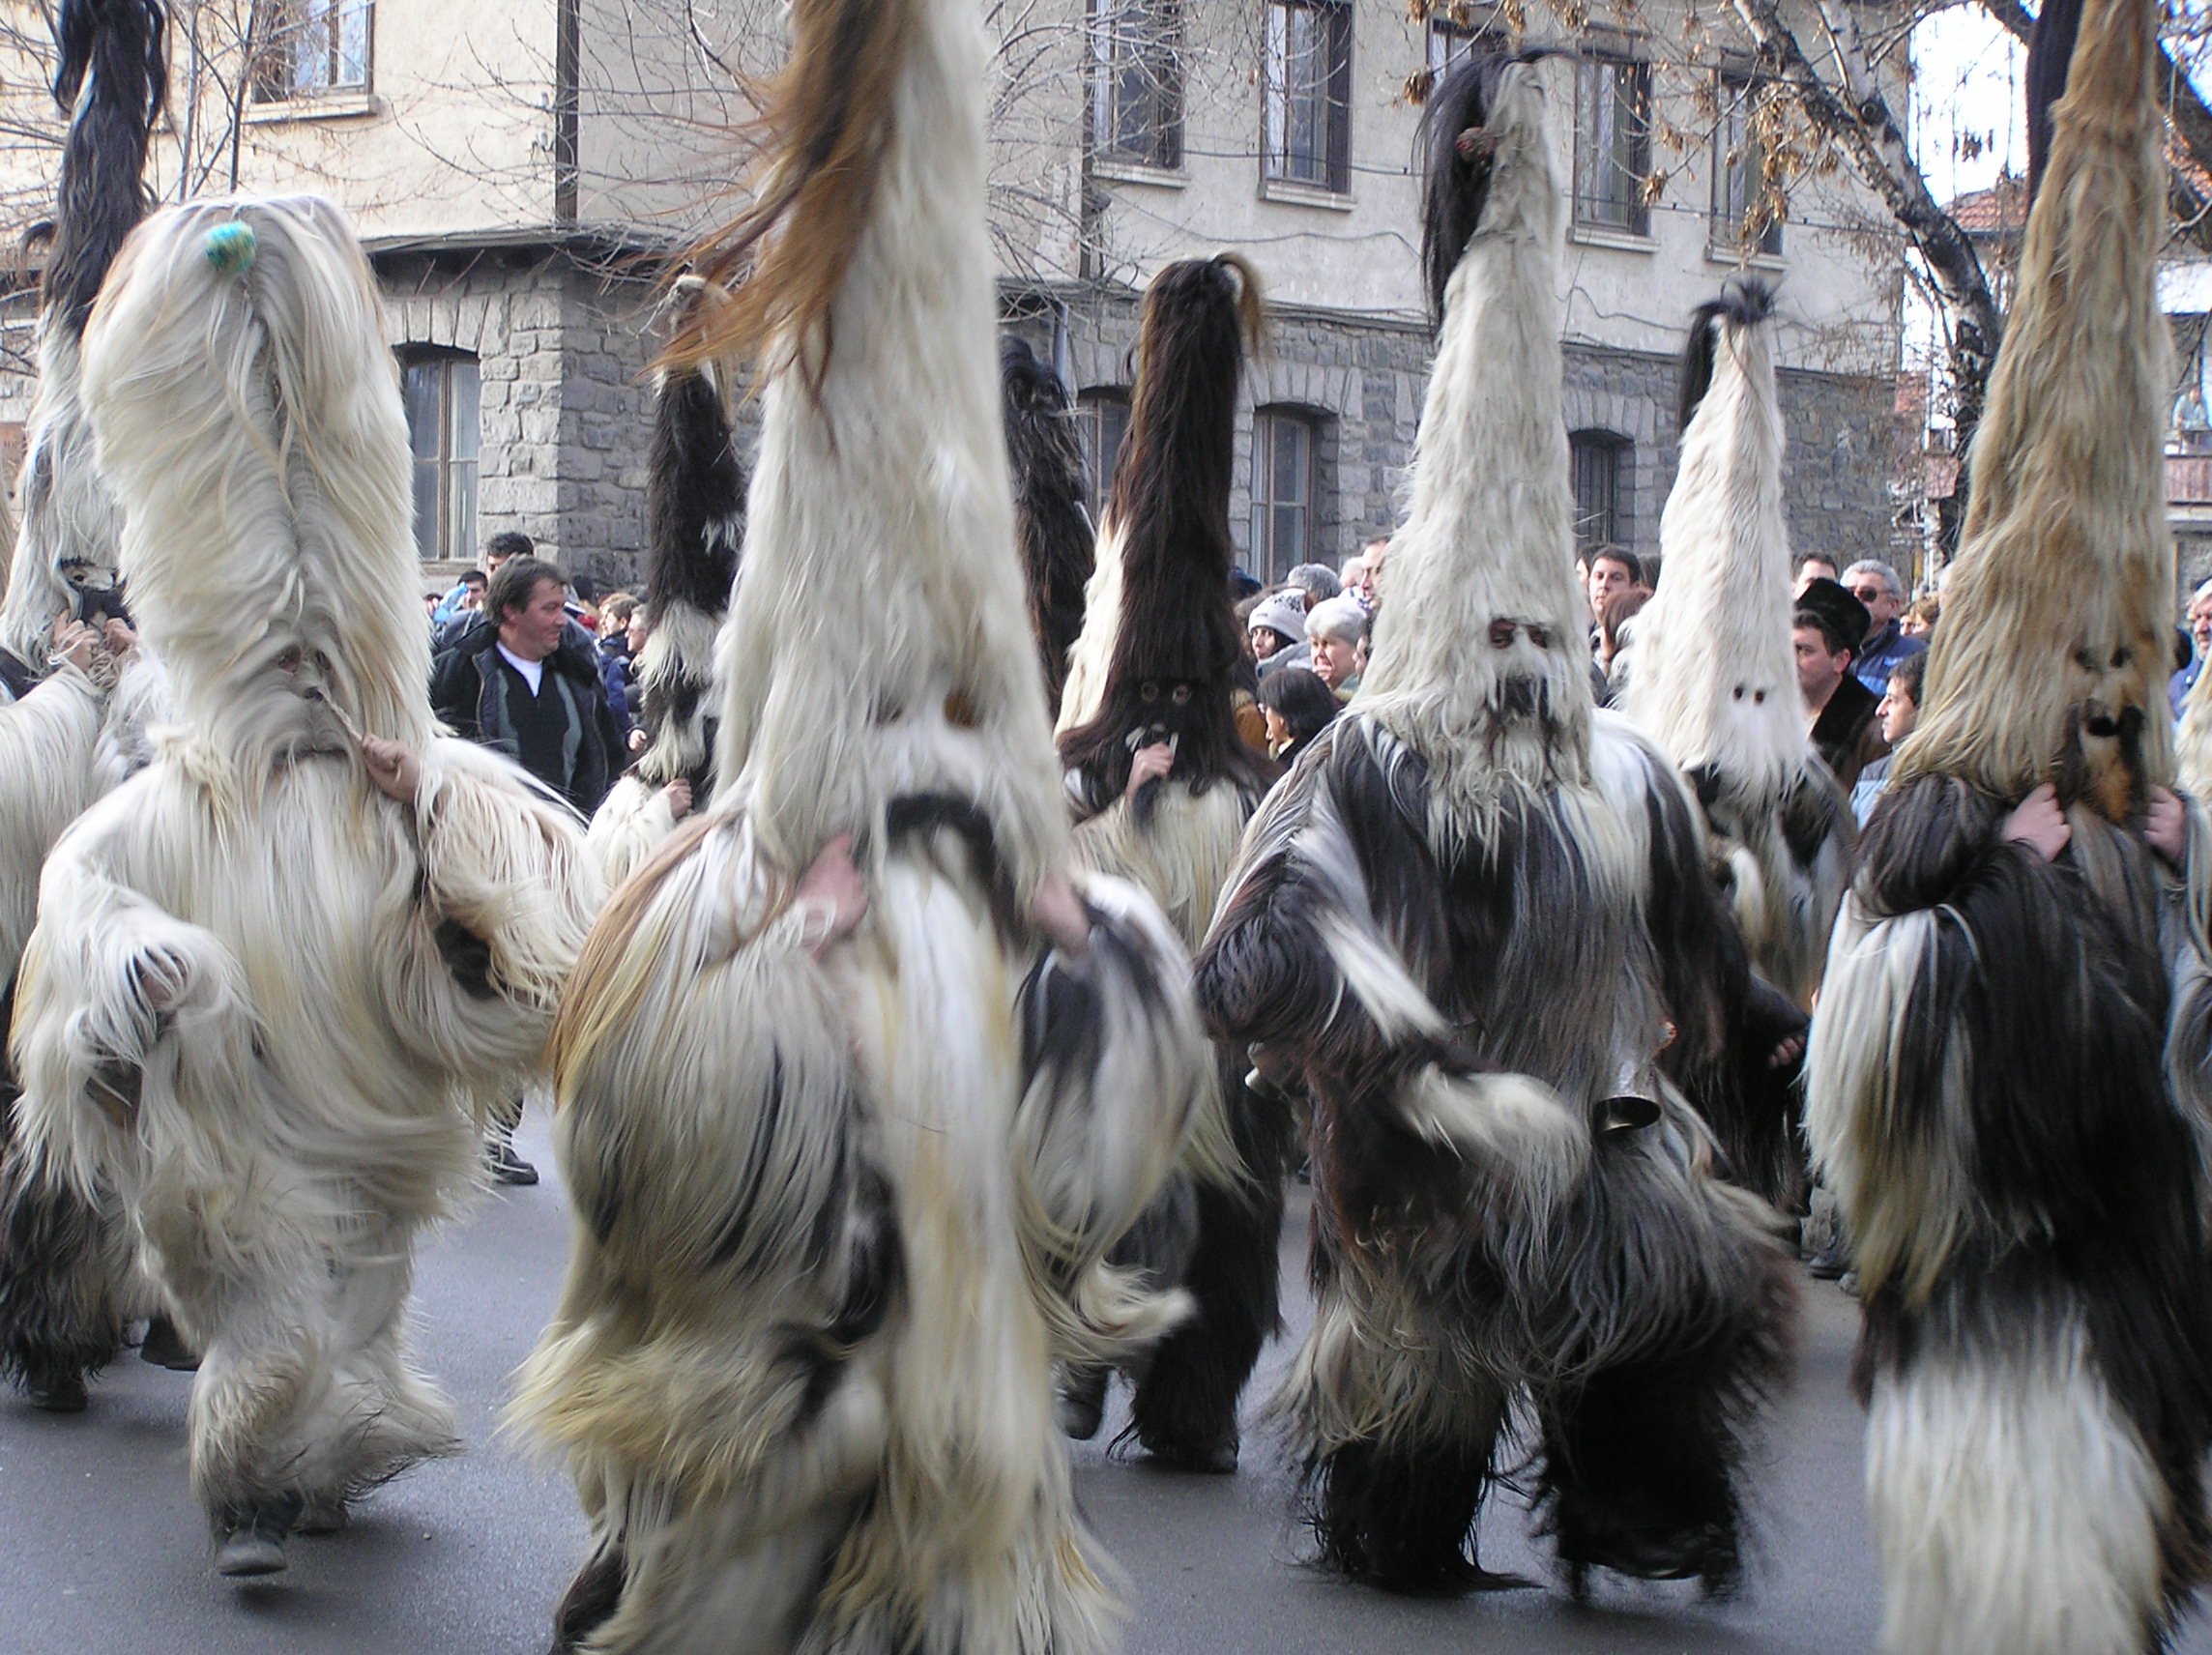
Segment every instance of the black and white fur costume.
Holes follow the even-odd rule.
[[[84,400],[124,521],[123,563],[145,633],[167,663],[178,710],[154,763],[81,817],[47,860],[14,1030],[25,1141],[86,1191],[110,1182],[126,1199],[145,1263],[203,1355],[190,1402],[191,1483],[229,1573],[268,1572],[293,1524],[335,1525],[352,1496],[422,1457],[454,1451],[454,1414],[406,1360],[404,1326],[415,1234],[470,1187],[480,1162],[477,1117],[536,1069],[563,979],[600,896],[572,816],[505,760],[436,732],[427,697],[428,645],[416,602],[408,446],[396,374],[367,262],[336,209],[314,198],[189,205],[155,214],[124,245],[84,334]],[[407,804],[372,786],[356,733],[402,740],[420,757],[421,784]]]
[[[1066,389],[1058,375],[1018,334],[1006,334],[1001,339],[1001,370],[1018,543],[1022,554],[1032,629],[1037,644],[1048,708],[1058,713],[1071,652],[1085,623],[1085,589],[1093,568],[1095,530],[1087,507],[1083,462]]]
[[[2212,1261],[2206,1242],[2206,1167],[2212,1156],[2212,846],[2201,807],[2184,799],[2187,843],[2176,866],[2148,847],[2140,827],[2173,762],[2164,690],[2173,576],[2162,454],[2173,372],[2154,278],[2167,218],[2157,8],[2144,0],[2084,0],[2070,70],[2042,30],[2068,31],[2072,5],[2044,9],[2028,80],[2064,89],[2023,244],[2017,297],[1973,450],[1971,506],[1928,670],[1922,720],[1898,753],[1835,936],[1809,1060],[1808,1126],[1852,1232],[1864,1318],[1856,1374],[1867,1404],[1867,1490],[1881,1557],[1887,1655],[2139,1655],[2160,1648],[2212,1564],[2203,1475],[2212,1434]],[[2071,836],[2052,858],[2007,833],[2011,812],[2042,785],[2052,786]]]
[[[1370,670],[1350,711],[1318,739],[1257,816],[1198,968],[1201,1005],[1221,1034],[1255,1045],[1263,1068],[1303,1074],[1313,1097],[1315,1320],[1276,1406],[1302,1466],[1323,1564],[1395,1589],[1432,1589],[1476,1582],[1473,1529],[1517,1406],[1530,1407],[1544,1519],[1578,1592],[1593,1567],[1726,1587],[1737,1577],[1746,1446],[1791,1343],[1792,1279],[1770,1208],[1719,1178],[1697,1094],[1725,1051],[1721,967],[1731,920],[1710,880],[1694,799],[1664,756],[1624,719],[1593,708],[1572,550],[1557,286],[1562,204],[1545,141],[1536,64],[1473,61],[1441,89],[1429,112],[1431,262],[1449,275],[1442,330]]]
[[[0,1373],[46,1407],[81,1408],[87,1379],[116,1354],[128,1320],[156,1313],[158,1298],[131,1263],[131,1244],[111,1191],[76,1192],[14,1141],[12,1073],[6,1054],[11,996],[23,946],[35,920],[39,869],[65,828],[152,757],[147,728],[166,711],[166,682],[148,649],[116,661],[101,647],[87,671],[50,654],[56,622],[122,614],[117,573],[120,516],[94,461],[91,427],[81,403],[79,363],[83,325],[116,248],[146,209],[142,175],[149,132],[165,93],[164,13],[153,0],[68,0],[57,13],[56,99],[72,112],[42,291],[38,341],[40,371],[18,492],[21,515],[0,617]]]
[[[1262,313],[1256,276],[1241,261],[1228,258],[1173,263],[1154,276],[1142,311],[1135,393],[1075,657],[1089,669],[1072,680],[1062,710],[1061,750],[1077,816],[1076,854],[1086,866],[1131,880],[1157,901],[1191,949],[1203,940],[1246,825],[1276,772],[1239,734],[1233,700],[1241,647],[1228,582],[1235,556],[1229,525],[1236,418],[1247,335],[1257,338]],[[1266,1340],[1279,1329],[1277,1255],[1293,1111],[1282,1095],[1247,1088],[1242,1048],[1223,1043],[1217,1057],[1225,1118],[1208,1121],[1163,1198],[1114,1255],[1191,1292],[1198,1311],[1139,1363],[1129,1432],[1154,1462],[1188,1469],[1231,1471],[1238,1457],[1237,1401]],[[1074,1376],[1068,1423],[1081,1436],[1095,1428],[1105,1376]],[[1177,744],[1173,769],[1127,794],[1134,751],[1164,740]]]
[[[1055,1416],[1054,1363],[1112,1361],[1184,1307],[1135,1291],[1102,1261],[1173,1166],[1212,1076],[1180,946],[1151,901],[1121,881],[1083,877],[1089,948],[1073,957],[1044,940],[1032,905],[1071,851],[1026,617],[1000,411],[984,166],[985,46],[973,0],[801,0],[771,126],[784,145],[710,275],[756,262],[723,326],[708,323],[678,359],[758,353],[768,364],[743,567],[720,643],[721,724],[716,798],[615,896],[567,990],[555,1043],[559,1152],[577,1221],[558,1314],[527,1368],[518,1415],[567,1458],[592,1528],[593,1552],[558,1613],[558,1647],[601,1652],[841,1651],[841,1655],[1091,1655],[1109,1642],[1108,1566],[1078,1521]],[[835,939],[795,886],[846,834],[869,899],[856,930]]]
[[[694,810],[713,800],[714,730],[713,641],[729,603],[743,535],[745,477],[729,419],[730,388],[717,364],[661,370],[657,378],[648,496],[648,555],[644,588],[649,635],[635,667],[647,744],[597,811],[588,836],[611,889],[648,859],[678,826],[665,791],[677,779],[689,783]],[[707,285],[686,275],[674,284],[685,305],[718,303]]]

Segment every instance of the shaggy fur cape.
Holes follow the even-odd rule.
[[[1350,712],[1317,739],[1255,820],[1197,972],[1202,1004],[1217,1031],[1304,1073],[1313,1097],[1315,1321],[1277,1405],[1300,1459],[1323,1563],[1394,1588],[1424,1589],[1474,1581],[1473,1528],[1511,1413],[1528,1401],[1544,1518],[1578,1591],[1593,1567],[1728,1585],[1737,1574],[1744,1455],[1763,1395],[1782,1374],[1790,1336],[1790,1267],[1763,1204],[1718,1179],[1697,1097],[1727,1054],[1723,959],[1732,940],[1688,791],[1661,754],[1617,716],[1593,711],[1574,589],[1556,293],[1561,205],[1542,127],[1536,66],[1476,60],[1448,81],[1430,110],[1432,224],[1473,225],[1454,270],[1371,677]]]
[[[2212,1002],[2206,969],[2212,886],[2203,812],[2193,803],[2183,870],[2166,866],[2137,831],[2145,791],[2168,775],[2163,619],[2173,577],[2161,488],[2169,354],[2152,280],[2166,215],[2155,7],[2142,0],[2089,0],[2069,74],[2039,61],[2032,84],[2066,83],[2024,244],[2019,295],[1973,454],[1973,503],[1928,674],[1928,708],[1866,832],[1860,869],[1836,932],[1809,1061],[1809,1120],[1819,1157],[1850,1223],[1865,1315],[1857,1374],[1868,1408],[1868,1493],[1884,1569],[1884,1647],[1894,1655],[1998,1647],[2033,1655],[2131,1655],[2159,1646],[2209,1565],[2203,1462],[2212,1441],[2212,1276],[2202,1210],[2212,1111]],[[2055,861],[2002,836],[2006,815],[2043,780],[2054,780],[2073,833]]]
[[[566,994],[556,1042],[560,1155],[577,1221],[562,1305],[527,1370],[518,1414],[568,1460],[593,1530],[593,1553],[558,1613],[560,1647],[597,1651],[836,1650],[864,1655],[1090,1655],[1107,1642],[1106,1563],[1078,1522],[1053,1411],[1054,1359],[1107,1360],[1168,1324],[1178,1305],[1135,1292],[1101,1263],[1173,1164],[1211,1077],[1179,947],[1150,899],[1119,881],[1085,879],[1091,941],[1079,960],[1049,947],[1028,919],[1040,881],[1068,860],[1068,833],[1026,623],[993,352],[995,306],[985,218],[983,39],[970,0],[800,0],[792,57],[770,118],[779,141],[755,211],[701,256],[709,274],[753,270],[728,309],[676,343],[679,362],[756,350],[768,367],[744,566],[719,648],[723,711],[716,801],[626,886],[601,920]],[[792,892],[827,845],[849,834],[870,904],[857,930],[814,958],[819,915]]]
[[[1070,653],[1085,621],[1084,591],[1093,566],[1095,532],[1086,506],[1083,463],[1065,386],[1020,336],[1007,334],[1001,340],[1002,384],[1018,541],[1023,558],[1032,629],[1036,638],[1049,710],[1060,708]]]
[[[453,1449],[453,1412],[407,1363],[403,1329],[414,1233],[468,1187],[478,1157],[477,1110],[529,1076],[598,890],[571,818],[504,760],[434,733],[414,576],[408,451],[398,383],[368,265],[335,208],[304,199],[192,205],[157,214],[127,242],[85,332],[85,401],[126,522],[123,557],[146,634],[170,667],[179,714],[154,764],[81,817],[48,859],[18,994],[15,1036],[26,1140],[87,1191],[110,1180],[126,1197],[145,1261],[203,1357],[190,1415],[192,1487],[216,1532],[335,1521],[345,1499],[422,1456]],[[376,791],[355,750],[356,730],[406,740],[422,759],[418,798],[403,805]]]
[[[589,837],[610,886],[621,885],[677,826],[663,792],[677,778],[690,782],[695,810],[712,802],[714,777],[712,762],[715,732],[713,668],[714,637],[728,607],[743,534],[745,475],[736,450],[723,377],[710,365],[664,367],[658,379],[649,474],[646,610],[650,633],[635,667],[648,743],[595,815]],[[697,278],[685,276],[676,286],[688,303],[712,305],[718,302]]]

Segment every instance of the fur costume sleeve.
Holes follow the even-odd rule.
[[[601,901],[603,888],[572,812],[501,759],[457,739],[441,738],[426,749],[413,822],[422,879],[422,900],[432,913],[440,970],[406,973],[395,1012],[402,1034],[424,1047],[454,1072],[485,1085],[505,1085],[535,1068],[551,1026],[558,996]]]
[[[1154,906],[1136,886],[1093,874],[1081,886],[1091,920],[1091,949],[1080,961],[1047,950],[1023,987],[1021,1014],[1025,1089],[1017,1118],[1058,1265],[1095,1261],[1130,1227],[1165,1178],[1215,1085],[1215,1061],[1191,1002],[1179,989],[1189,971],[1183,947]]]
[[[1445,909],[1440,874],[1424,835],[1420,765],[1406,748],[1361,720],[1346,717],[1321,735],[1254,818],[1196,969],[1200,1007],[1220,1038],[1271,1048],[1270,1060],[1355,1089],[1374,1090],[1381,1075],[1407,1128],[1428,1141],[1520,1169],[1545,1200],[1564,1189],[1586,1160],[1589,1139],[1583,1121],[1551,1088],[1526,1075],[1479,1074],[1423,984],[1425,958],[1441,938]]]
[[[651,785],[633,773],[619,780],[594,815],[586,837],[609,890],[617,888],[675,831],[677,822],[664,788]]]

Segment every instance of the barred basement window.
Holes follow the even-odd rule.
[[[1611,432],[1585,430],[1569,434],[1577,548],[1580,553],[1599,544],[1625,543],[1628,527],[1625,509],[1629,462],[1634,451],[1631,440]]]
[[[1574,214],[1576,223],[1639,235],[1648,234],[1648,207],[1644,190],[1650,171],[1650,71],[1646,64],[1619,56],[1594,54],[1582,60],[1577,71]]]
[[[1078,431],[1093,522],[1101,520],[1130,417],[1129,392],[1120,388],[1092,388],[1080,392],[1077,405]]]
[[[1319,497],[1319,423],[1312,416],[1294,410],[1262,408],[1254,417],[1251,522],[1249,553],[1251,571],[1268,587],[1279,583],[1299,564],[1311,561],[1314,538],[1315,507]]]
[[[369,83],[372,44],[373,0],[263,0],[264,43],[256,59],[249,88],[254,102],[269,102],[335,90],[365,89]]]
[[[480,434],[480,369],[478,358],[464,353],[414,346],[402,351],[403,396],[413,456],[414,524],[419,556],[426,560],[466,561],[475,556]]]
[[[1353,20],[1353,6],[1340,0],[1268,0],[1264,45],[1264,169],[1267,180],[1308,186],[1340,193],[1349,192]]]
[[[1765,175],[1766,148],[1756,129],[1761,90],[1747,77],[1722,73],[1718,83],[1719,114],[1714,138],[1711,243],[1717,247],[1732,249],[1740,246],[1756,253],[1777,257],[1783,250],[1784,205],[1778,191],[1769,187]]]
[[[1182,76],[1179,54],[1181,0],[1091,0],[1091,144],[1094,160],[1174,170],[1183,160]]]

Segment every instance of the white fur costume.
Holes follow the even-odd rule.
[[[819,312],[776,307],[744,568],[720,644],[723,709],[716,802],[618,893],[578,963],[555,1040],[560,1154],[578,1218],[562,1307],[528,1370],[519,1412],[568,1459],[593,1527],[595,1552],[559,1612],[560,1648],[626,1652],[831,1651],[876,1655],[1089,1655],[1107,1643],[1107,1567],[1077,1521],[1053,1409],[1055,1358],[1103,1359],[1163,1326],[1174,1307],[1133,1294],[1098,1262],[1164,1177],[1211,1069],[1179,946],[1149,900],[1112,880],[1086,882],[1091,940],[1081,959],[1048,946],[1028,918],[1033,893],[1070,851],[1025,613],[994,367],[994,302],[984,218],[982,43],[973,0],[809,0],[798,7],[782,171],[798,201],[755,280],[775,281],[779,249],[834,274]],[[852,833],[870,905],[858,929],[815,959],[817,910],[791,904],[794,883],[841,833]],[[852,41],[878,83],[830,110],[823,66]],[[851,141],[863,160],[810,189],[805,158]],[[854,594],[895,591],[895,612],[854,605]],[[867,203],[841,230],[839,202]]]
[[[28,1135],[84,1184],[112,1177],[136,1216],[146,1261],[204,1352],[190,1409],[192,1487],[218,1533],[279,1539],[295,1516],[334,1522],[345,1498],[421,1457],[454,1449],[452,1411],[406,1363],[402,1330],[414,1234],[468,1186],[478,1147],[473,1106],[518,1084],[538,1060],[557,992],[599,896],[571,817],[501,759],[435,733],[427,702],[427,642],[414,602],[407,440],[396,382],[367,265],[335,208],[304,198],[173,208],[146,221],[126,246],[86,332],[85,398],[125,519],[124,563],[145,629],[171,668],[179,713],[155,764],[78,821],[46,865],[15,1031]],[[422,784],[412,807],[377,792],[355,749],[355,730],[405,741],[421,755]]]
[[[1623,710],[1652,735],[1697,788],[1738,924],[1760,973],[1801,1006],[1811,1006],[1848,876],[1853,836],[1848,803],[1810,745],[1791,645],[1791,566],[1782,486],[1784,427],[1776,393],[1773,329],[1764,290],[1739,285],[1719,303],[1702,307],[1693,323],[1692,371],[1709,362],[1709,378],[1683,431],[1679,469],[1660,525],[1666,578],[1637,622]]]

